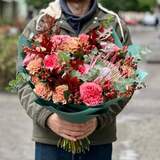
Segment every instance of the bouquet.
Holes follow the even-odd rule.
[[[86,121],[103,113],[107,113],[107,109],[111,106],[121,105],[130,98],[134,91],[143,87],[144,85],[143,80],[147,74],[144,72],[138,69],[138,63],[141,59],[141,49],[138,45],[123,46],[120,41],[114,29],[112,28],[108,28],[103,24],[98,28],[91,31],[87,34],[82,34],[77,37],[73,37],[66,35],[59,35],[56,33],[49,34],[48,32],[35,34],[33,38],[27,42],[23,36],[19,40],[24,43],[20,53],[23,63],[17,76],[16,85],[18,86],[22,80],[28,82],[31,86],[36,96],[35,102],[42,106],[47,108],[54,113],[56,113],[65,120],[75,123],[81,123]],[[61,138],[57,145],[67,151],[74,153],[82,153],[89,149],[90,142],[88,138],[74,142]]]

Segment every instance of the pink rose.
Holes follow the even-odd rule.
[[[44,59],[44,64],[46,69],[52,70],[55,69],[59,69],[60,66],[58,62],[58,56],[54,54],[52,55],[46,55]]]
[[[95,106],[101,104],[103,101],[103,96],[102,94],[103,90],[101,86],[93,82],[87,82],[83,84],[80,87],[80,96],[84,104],[86,104],[88,106]]]

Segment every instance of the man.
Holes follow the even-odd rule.
[[[112,144],[116,139],[116,116],[121,112],[125,105],[114,108],[110,108],[108,113],[92,119],[87,122],[83,124],[74,124],[66,121],[60,118],[57,114],[53,114],[48,110],[40,106],[34,102],[34,95],[32,90],[28,84],[23,84],[18,91],[20,101],[27,113],[33,120],[33,139],[36,143],[35,160],[69,160],[73,159],[78,160],[111,160],[112,154]],[[40,15],[32,20],[27,26],[24,31],[22,35],[29,39],[37,32],[43,30],[43,26],[46,26],[44,21],[42,21],[43,13],[47,13],[51,14],[56,12],[56,14],[60,13],[57,19],[60,29],[60,34],[67,34],[72,36],[76,36],[82,33],[88,33],[91,29],[95,29],[99,26],[101,21],[106,19],[109,13],[115,15],[116,19],[115,23],[112,24],[119,36],[123,44],[127,44],[131,43],[129,34],[128,30],[125,25],[120,22],[119,18],[116,14],[105,9],[99,5],[96,0],[56,0],[50,7],[42,11]],[[59,149],[56,145],[60,137],[62,137],[74,141],[84,138],[88,136],[91,141],[91,146],[90,151],[85,154],[72,155],[72,154]],[[20,58],[18,61],[18,65],[21,65]],[[52,32],[55,28],[51,28]]]

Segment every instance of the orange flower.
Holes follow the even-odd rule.
[[[53,93],[52,99],[54,103],[59,103],[66,104],[67,102],[64,96],[64,92],[68,90],[68,86],[66,85],[61,85],[56,87],[54,92]]]
[[[122,74],[128,77],[132,77],[133,76],[135,72],[133,68],[125,65],[121,67],[122,69]]]
[[[40,80],[37,76],[32,76],[31,79],[34,84],[38,83]]]
[[[50,100],[52,96],[52,92],[49,86],[45,83],[40,82],[36,84],[35,83],[35,87],[34,91],[36,94],[38,96],[46,100]]]
[[[32,76],[33,75],[34,75],[39,72],[42,67],[42,63],[43,59],[38,57],[38,58],[33,59],[35,60],[30,61],[26,68]]]
[[[63,42],[59,48],[61,50],[68,51],[66,52],[74,53],[79,49],[80,45],[79,38],[73,37],[68,38],[65,42]]]

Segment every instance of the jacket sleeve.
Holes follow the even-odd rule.
[[[99,129],[104,128],[104,127],[109,125],[113,123],[112,122],[116,119],[116,117],[124,108],[128,103],[132,96],[127,100],[127,101],[122,104],[121,104],[118,106],[110,106],[112,107],[108,108],[108,112],[104,114],[98,116],[97,119],[98,124],[97,129]],[[131,36],[130,35],[129,30],[125,24],[126,23],[122,22],[122,25],[124,33],[124,38],[123,40],[121,32],[120,30],[119,25],[117,22],[114,27],[115,27],[115,29],[120,39],[123,44],[124,45],[128,45],[132,44],[131,40]]]
[[[18,89],[18,95],[20,102],[22,106],[25,110],[28,115],[39,125],[44,128],[46,128],[46,121],[48,118],[52,113],[53,112],[51,112],[45,108],[39,105],[34,102],[35,97],[33,91],[28,83],[23,83]],[[35,33],[36,19],[33,19],[26,27],[23,32],[22,35],[26,37],[28,39],[30,39],[33,34]],[[17,61],[17,73],[19,72],[18,69],[19,68],[18,66],[22,64],[22,59],[18,57],[20,57],[19,53],[18,52]],[[18,48],[22,47],[23,46],[19,46]],[[20,45],[19,43],[18,45]]]

